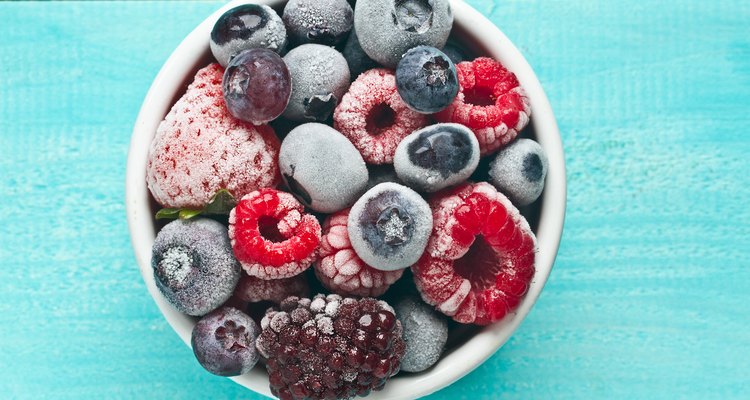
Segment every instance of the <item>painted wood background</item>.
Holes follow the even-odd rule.
[[[574,399],[589,398],[639,398],[750,399],[750,185],[748,156],[750,151],[750,1],[642,1],[470,0],[516,43],[535,68],[557,114],[564,141],[569,179],[569,205],[563,241],[552,276],[536,307],[510,342],[478,370],[432,398]],[[176,398],[251,399],[259,397],[229,381],[202,372],[189,350],[170,329],[147,294],[131,252],[124,213],[125,162],[130,132],[142,98],[159,68],[179,41],[220,3],[206,2],[0,3],[0,286],[0,398]]]

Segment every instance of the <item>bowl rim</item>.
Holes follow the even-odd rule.
[[[566,179],[564,157],[560,134],[552,109],[539,81],[531,67],[515,45],[487,18],[462,0],[450,0],[454,16],[454,29],[458,29],[461,36],[467,36],[483,47],[483,53],[499,60],[511,71],[515,73],[528,95],[536,138],[547,154],[549,165],[536,234],[538,243],[536,272],[527,294],[514,314],[484,328],[455,351],[443,356],[439,362],[426,372],[393,378],[381,392],[373,392],[368,399],[413,399],[431,394],[453,383],[472,371],[499,350],[523,321],[538,298],[550,274],[561,241],[566,205]],[[208,36],[216,20],[227,10],[240,4],[250,3],[263,4],[275,7],[280,6],[287,0],[233,0],[220,8],[198,25],[178,46],[163,65],[153,82],[144,100],[133,129],[128,155],[126,179],[126,212],[131,242],[140,271],[149,292],[163,315],[173,329],[189,347],[194,320],[173,308],[162,296],[156,287],[151,269],[151,249],[156,232],[150,205],[150,196],[145,179],[148,151],[157,127],[174,103],[175,95],[184,89],[183,83],[188,75],[194,72],[208,48]],[[271,397],[266,373],[257,365],[250,373],[230,379],[260,394]]]

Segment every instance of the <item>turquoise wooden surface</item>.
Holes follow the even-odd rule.
[[[508,1],[470,0],[517,44],[536,70],[557,113],[565,147],[569,182],[568,214],[559,257],[548,284],[533,312],[504,348],[472,374],[432,398],[531,399],[563,398],[750,398],[750,225],[748,168],[750,111],[750,1]],[[130,130],[151,80],[179,40],[221,3],[215,2],[47,3],[2,3],[0,14],[0,238],[0,398],[174,398],[251,399],[259,397],[227,380],[206,374],[164,320],[147,293],[132,256],[124,213],[124,175]]]

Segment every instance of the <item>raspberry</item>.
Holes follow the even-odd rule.
[[[458,63],[457,68],[460,90],[452,104],[434,116],[438,121],[459,123],[472,129],[478,139],[482,156],[494,152],[511,141],[528,124],[531,111],[528,98],[514,74],[506,69],[501,63],[490,58],[482,57],[470,62]]]
[[[223,69],[216,62],[198,71],[193,81],[159,126],[149,149],[146,178],[148,186],[155,200],[164,207],[185,208],[203,208],[218,190],[227,189],[236,199],[260,188],[277,186],[281,179],[277,162],[280,144],[272,128],[266,125],[256,126],[233,118],[227,109],[222,92]]]
[[[240,300],[246,302],[255,303],[265,301],[269,301],[277,304],[287,297],[292,296],[308,296],[310,291],[307,279],[303,273],[290,278],[267,280],[243,274],[235,290],[234,295]]]
[[[349,240],[348,227],[348,218],[350,209],[345,209],[328,217],[323,226],[323,234],[319,254],[320,258],[315,264],[315,273],[321,283],[328,289],[342,295],[367,296],[379,296],[386,292],[390,286],[402,276],[404,269],[392,271],[381,271],[370,266],[357,256]]]
[[[312,299],[290,297],[281,302],[280,310],[269,309],[261,322],[262,332],[255,344],[262,356],[267,359],[266,366],[269,377],[271,392],[281,399],[347,399],[357,396],[366,396],[370,391],[382,389],[388,379],[399,371],[401,359],[405,351],[405,344],[402,338],[402,327],[393,310],[387,303],[371,298],[360,299],[346,298],[334,294],[326,296],[319,294]]]
[[[347,137],[359,151],[367,163],[374,164],[385,164],[392,163],[396,148],[401,140],[412,132],[427,125],[428,117],[409,109],[398,93],[394,73],[386,69],[373,69],[362,74],[353,82],[334,113],[334,127]]]
[[[248,274],[263,279],[275,279],[288,278],[299,274],[310,266],[314,260],[320,240],[321,229],[316,217],[303,213],[303,207],[291,194],[271,189],[262,189],[244,196],[230,214],[229,223],[229,234],[235,255]]]
[[[458,322],[485,325],[503,318],[506,314],[515,310],[526,293],[535,271],[536,239],[527,222],[509,200],[487,183],[465,185],[437,193],[430,203],[433,209],[434,229],[424,255],[412,268],[416,285],[425,301]]]

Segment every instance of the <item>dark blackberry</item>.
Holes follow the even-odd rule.
[[[279,310],[269,309],[261,323],[263,330],[256,343],[257,349],[265,359],[272,393],[281,399],[347,399],[356,396],[365,396],[374,390],[381,390],[388,379],[399,371],[401,359],[405,351],[405,344],[402,338],[402,328],[392,308],[385,302],[371,298],[356,299],[342,297],[334,294],[326,296],[319,294],[312,299],[290,297],[281,302]]]

